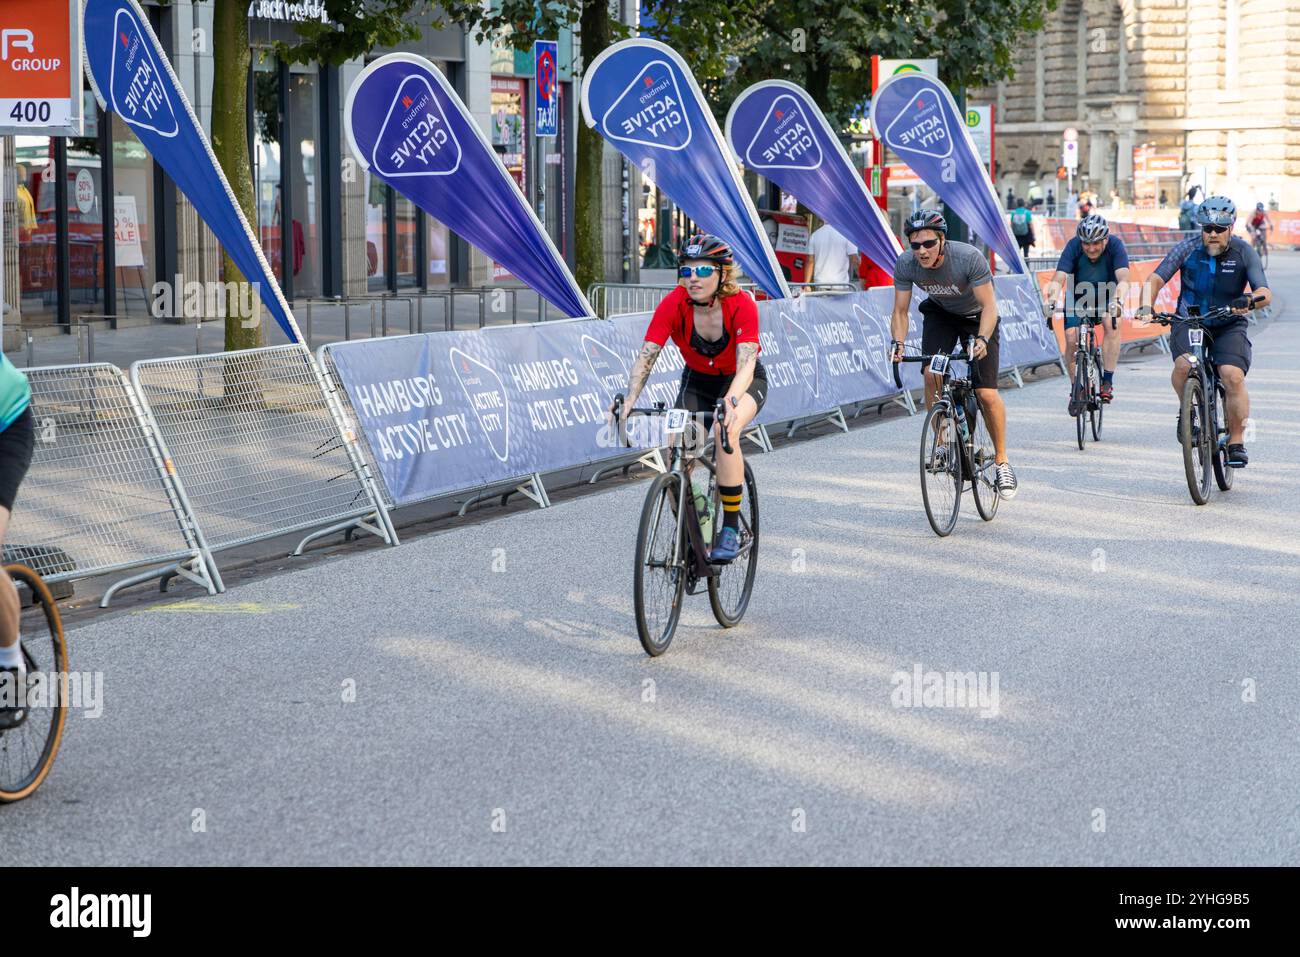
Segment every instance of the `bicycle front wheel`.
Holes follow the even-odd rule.
[[[638,529],[634,575],[634,607],[639,638],[647,654],[658,657],[668,649],[680,616],[686,579],[687,541],[678,516],[682,476],[674,471],[656,477],[647,494]]]
[[[991,521],[996,515],[1000,499],[997,488],[996,457],[996,449],[986,425],[982,407],[980,413],[976,416],[972,436],[970,460],[973,472],[972,481],[972,492],[978,512],[984,521]]]
[[[1228,466],[1227,440],[1228,436],[1227,429],[1219,424],[1226,416],[1226,395],[1221,385],[1216,388],[1217,396],[1216,408],[1213,417],[1216,427],[1216,433],[1213,452],[1213,466],[1216,483],[1221,491],[1229,491],[1232,487],[1235,470]]]
[[[1192,499],[1199,506],[1207,503],[1210,490],[1211,458],[1211,445],[1216,439],[1214,427],[1208,420],[1206,394],[1200,376],[1190,375],[1183,388],[1180,412],[1180,423],[1185,474]]]
[[[1092,437],[1094,441],[1099,441],[1102,429],[1103,416],[1105,407],[1101,397],[1102,362],[1100,354],[1094,353],[1090,362],[1089,383],[1089,415]]]
[[[935,533],[942,537],[949,535],[955,526],[959,514],[963,481],[957,425],[948,406],[940,402],[931,409],[925,418],[920,453],[920,469],[923,500],[928,520]]]
[[[1082,402],[1086,403],[1089,397],[1089,369],[1091,365],[1087,352],[1080,352],[1076,357],[1076,371],[1073,396],[1076,402]],[[1087,409],[1085,404],[1077,410],[1075,417],[1078,449],[1084,450],[1085,442]]]
[[[53,598],[40,576],[26,566],[8,565],[6,570],[17,585],[27,590],[34,603],[21,614],[20,624],[22,652],[27,672],[28,701],[32,703],[16,726],[0,732],[0,804],[20,800],[32,794],[47,777],[59,748],[66,720],[67,688],[63,678],[68,669],[66,643],[58,610]],[[33,695],[34,682],[40,680],[44,688],[44,695]]]
[[[757,566],[759,535],[759,513],[756,483],[750,464],[746,462],[744,466],[745,489],[739,519],[740,550],[736,559],[724,568],[723,572],[708,579],[708,592],[715,619],[725,628],[733,627],[739,623],[744,614],[752,593]],[[713,469],[713,462],[708,462],[708,468]]]

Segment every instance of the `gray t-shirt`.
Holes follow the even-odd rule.
[[[906,248],[897,259],[894,270],[895,289],[910,290],[914,284],[937,302],[945,311],[964,316],[980,312],[982,307],[972,292],[973,287],[992,282],[992,276],[987,259],[978,249],[971,245],[959,242],[946,242],[943,262],[936,268],[924,268],[916,261],[915,254]]]

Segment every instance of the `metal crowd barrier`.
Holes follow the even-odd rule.
[[[124,373],[114,365],[105,364],[38,367],[25,370],[31,387],[36,436],[32,465],[13,515],[5,557],[27,563],[52,584],[150,565],[164,566],[129,579],[129,583],[179,575],[215,593],[221,589],[220,573],[208,561],[206,543],[190,512],[176,469],[146,425],[146,414]]]
[[[318,365],[322,370],[327,389],[341,405],[345,419],[359,437],[358,444],[361,448],[369,473],[375,477],[377,486],[386,508],[393,509],[398,507],[384,481],[368,437],[359,424],[359,420],[339,377],[332,353],[336,348],[343,347],[346,343],[331,343],[321,347],[317,354]],[[439,492],[401,503],[406,506],[475,493],[462,504],[459,514],[464,515],[471,504],[490,495],[503,494],[503,500],[515,492],[522,494],[543,508],[550,506],[550,500],[540,473],[529,473],[481,487],[473,485]]]
[[[676,288],[676,284],[645,284],[593,283],[588,287],[587,298],[598,318],[653,311],[666,294]],[[831,294],[860,291],[862,287],[853,283],[791,283],[791,289],[797,294]],[[738,283],[741,289],[753,293],[757,291],[757,286],[751,282]]]
[[[396,545],[396,536],[374,481],[358,451],[355,435],[305,346],[290,345],[202,356],[137,361],[130,369],[131,381],[143,401],[148,422],[184,482],[185,495],[197,524],[203,529],[209,553],[312,528],[294,551],[298,555],[309,542],[340,530],[361,529]]]

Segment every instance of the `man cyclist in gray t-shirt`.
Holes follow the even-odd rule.
[[[975,388],[996,452],[996,479],[999,496],[1005,500],[1015,497],[1018,483],[1005,451],[1005,406],[997,390],[999,363],[998,313],[991,271],[982,253],[970,244],[946,241],[947,222],[938,211],[920,210],[908,218],[903,228],[911,249],[900,254],[894,269],[895,301],[891,323],[893,361],[901,359],[908,326],[908,311],[914,284],[929,296],[918,306],[923,317],[922,348],[923,354],[948,353],[959,350],[968,337],[975,336],[972,369]],[[927,371],[925,375],[925,400],[928,409],[941,385],[941,377]]]

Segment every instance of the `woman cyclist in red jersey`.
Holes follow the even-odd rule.
[[[732,452],[725,453],[716,422],[714,430],[718,488],[724,511],[724,523],[709,559],[716,564],[734,560],[739,547],[738,528],[744,477],[740,435],[762,408],[768,389],[766,373],[759,359],[759,320],[755,300],[739,289],[734,280],[734,261],[728,244],[714,235],[696,234],[688,240],[679,253],[679,284],[659,303],[647,330],[644,344],[630,374],[624,410],[633,408],[664,345],[671,336],[686,362],[676,406],[696,413],[713,412],[719,399],[726,402],[725,423]]]

